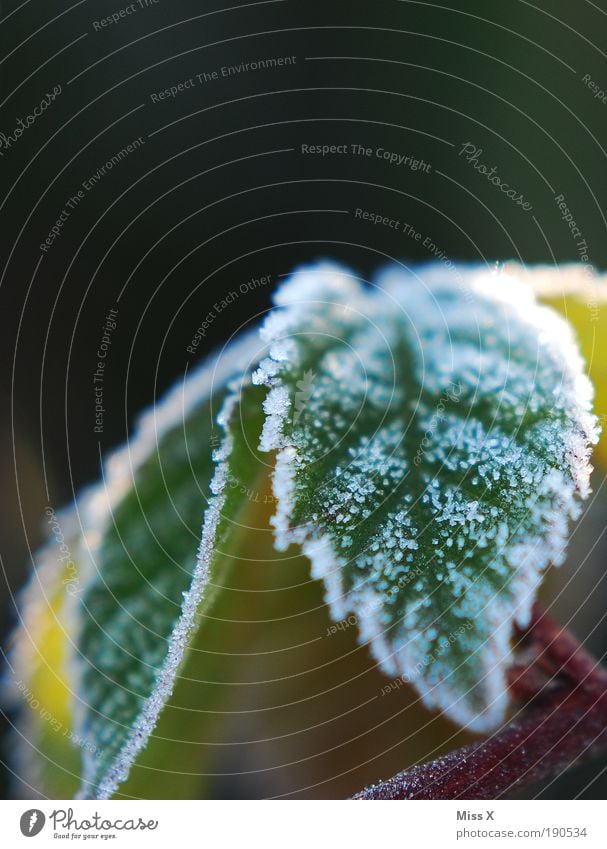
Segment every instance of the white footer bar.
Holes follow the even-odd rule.
[[[3,847],[87,845],[179,849],[183,847],[263,847],[267,849],[312,849],[330,847],[337,849],[375,849],[382,846],[422,849],[457,847],[504,847],[577,847],[581,849],[607,848],[607,820],[603,801],[523,801],[475,802],[453,801],[438,802],[282,801],[5,801],[0,804],[0,831]]]

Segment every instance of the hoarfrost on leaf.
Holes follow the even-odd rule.
[[[275,295],[275,306],[260,331],[230,345],[223,356],[200,367],[143,417],[133,439],[104,463],[102,481],[82,494],[69,513],[61,514],[61,527],[77,566],[77,592],[62,604],[57,623],[50,599],[62,582],[52,546],[37,556],[35,574],[23,600],[24,621],[13,656],[14,669],[26,682],[45,656],[43,641],[52,623],[66,636],[66,678],[61,698],[71,696],[71,721],[82,744],[82,796],[109,797],[124,781],[171,694],[192,634],[207,612],[247,494],[267,473],[267,462],[251,448],[277,452],[273,474],[275,546],[281,552],[296,542],[311,561],[312,575],[324,581],[328,606],[335,620],[354,612],[361,637],[386,673],[414,683],[426,704],[481,732],[500,724],[507,704],[505,673],[513,622],[526,623],[544,567],[563,561],[569,521],[576,518],[589,491],[589,450],[598,437],[590,387],[571,330],[551,309],[539,306],[517,272],[494,274],[479,267],[462,268],[468,296],[464,298],[439,264],[408,270],[398,267],[369,285],[334,264],[324,263],[297,271]],[[30,641],[34,619],[42,622],[38,641]]]
[[[592,394],[570,327],[550,309],[537,304],[530,288],[512,276],[475,267],[463,269],[470,298],[464,300],[440,264],[385,272],[372,287],[333,264],[324,263],[297,271],[276,295],[276,310],[268,316],[262,334],[270,349],[252,379],[269,387],[260,448],[278,451],[273,483],[278,503],[273,521],[279,550],[297,542],[310,559],[314,576],[324,579],[331,614],[339,620],[351,609],[358,618],[360,635],[385,671],[413,682],[427,706],[441,708],[456,721],[480,732],[492,729],[502,721],[507,704],[505,672],[513,623],[526,624],[544,567],[563,561],[569,521],[579,516],[580,500],[589,493],[589,446],[597,440],[596,420],[590,411]],[[302,386],[306,386],[305,415],[291,414],[301,403]]]

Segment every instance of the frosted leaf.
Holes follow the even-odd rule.
[[[492,273],[478,267],[463,268],[466,298],[439,264],[385,273],[372,288],[337,266],[322,264],[297,271],[281,289],[262,333],[270,351],[254,374],[254,382],[268,386],[261,449],[278,451],[273,484],[278,503],[273,521],[279,550],[297,542],[311,561],[314,576],[324,579],[329,607],[335,620],[355,612],[361,637],[386,673],[413,682],[427,706],[440,708],[459,723],[482,732],[501,723],[507,703],[505,672],[513,623],[526,623],[544,567],[563,560],[569,521],[580,513],[580,500],[589,493],[589,446],[597,440],[596,420],[590,411],[592,390],[569,326],[550,309],[538,305],[530,288],[511,275]]]
[[[209,611],[223,555],[229,552],[230,538],[244,500],[241,487],[253,486],[264,465],[249,446],[257,442],[261,430],[263,389],[251,386],[248,364],[259,359],[264,347],[255,331],[197,369],[141,418],[133,438],[104,462],[101,482],[83,493],[63,520],[70,529],[70,546],[79,568],[72,600],[58,612],[70,655],[73,739],[78,740],[81,757],[81,797],[107,798],[113,794],[148,741],[160,713],[172,691],[193,632]],[[28,646],[28,617],[37,603],[45,607],[49,602],[40,596],[40,582],[36,575],[24,601],[24,619],[17,645]],[[13,656],[21,676],[28,675],[26,650],[18,647]],[[37,564],[47,572],[54,544],[51,539],[48,551],[36,556]],[[247,440],[241,438],[243,424],[252,430]],[[44,656],[44,646],[37,645],[36,652]]]
[[[83,763],[81,796],[107,797],[114,793],[148,740],[172,690],[193,631],[208,612],[246,495],[265,473],[265,462],[250,450],[252,438],[263,451],[277,451],[273,483],[277,501],[273,522],[279,551],[297,542],[311,561],[313,576],[324,580],[329,609],[337,620],[355,611],[361,636],[386,672],[413,681],[427,705],[440,707],[458,722],[482,731],[501,722],[506,704],[505,669],[513,621],[525,623],[544,567],[563,560],[568,529],[589,489],[589,447],[597,438],[589,385],[570,328],[549,309],[539,307],[519,270],[497,276],[475,267],[462,270],[466,293],[452,283],[439,263],[412,272],[392,271],[370,288],[344,270],[325,264],[298,271],[281,290],[259,337],[247,337],[189,376],[142,419],[133,439],[104,463],[102,480],[58,518],[78,572],[60,568],[55,541],[37,557],[34,577],[23,599],[23,623],[12,658],[14,673],[28,683],[34,673],[41,693],[57,672],[51,657],[58,632],[63,637],[59,697],[52,712],[79,742]],[[56,740],[31,737],[27,736],[50,764]]]
[[[259,438],[262,415],[262,391],[252,386],[246,370],[250,360],[263,349],[258,338],[249,337],[230,348],[220,361],[221,375],[213,363],[203,368],[204,380],[192,377],[176,390],[142,425],[134,443],[150,437],[150,452],[134,473],[129,490],[116,505],[110,497],[104,504],[106,514],[87,515],[87,523],[100,538],[88,553],[94,568],[83,602],[79,642],[81,689],[85,703],[80,734],[95,745],[95,756],[88,756],[85,748],[82,794],[109,798],[128,774],[131,765],[152,732],[160,712],[171,693],[190,638],[212,602],[216,571],[229,545],[230,534],[244,502],[243,490],[254,485],[263,468],[243,437],[242,426],[250,427],[253,442]],[[220,432],[217,437],[208,403],[211,389]],[[125,458],[115,467],[125,469]]]

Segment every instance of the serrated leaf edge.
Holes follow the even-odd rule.
[[[409,641],[407,651],[400,650],[398,665],[381,623],[370,614],[382,602],[371,589],[351,598],[344,593],[341,571],[345,563],[335,553],[329,536],[304,526],[292,528],[291,521],[295,505],[295,479],[298,450],[285,439],[282,429],[290,410],[291,403],[288,391],[281,380],[281,373],[287,367],[293,343],[288,337],[290,330],[297,327],[300,304],[346,297],[355,302],[362,291],[358,277],[334,263],[321,263],[295,272],[278,294],[275,306],[283,308],[271,315],[261,330],[270,352],[253,375],[253,381],[269,388],[264,406],[266,418],[260,442],[262,451],[278,451],[272,482],[277,505],[272,521],[278,550],[285,550],[294,542],[310,560],[312,577],[324,580],[326,601],[333,619],[339,622],[352,608],[357,617],[359,643],[365,644],[384,672],[389,676],[403,675],[414,685],[426,707],[443,711],[461,726],[480,733],[490,732],[502,723],[508,706],[506,668],[513,625],[525,626],[529,620],[535,596],[548,560],[546,552],[513,578],[513,595],[519,600],[516,609],[494,600],[489,614],[493,628],[490,640],[482,644],[483,690],[487,707],[481,716],[471,712],[462,694],[443,681],[440,686],[427,684],[421,675],[415,673],[415,662],[420,655]],[[555,341],[570,372],[575,377],[576,413],[569,431],[571,466],[578,489],[546,518],[551,531],[549,548],[556,564],[562,561],[567,537],[567,519],[576,519],[580,511],[577,499],[587,497],[590,491],[589,443],[597,443],[596,417],[589,412],[594,390],[583,370],[583,362],[570,326],[551,308],[538,304],[527,278],[524,283],[511,272],[491,273],[481,266],[468,266],[466,284],[470,291],[513,306],[519,317]],[[437,263],[425,266],[424,282],[444,282],[444,269]],[[395,271],[380,276],[380,290],[394,296]]]

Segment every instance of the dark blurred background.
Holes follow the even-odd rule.
[[[457,3],[457,7],[405,0],[354,2],[291,0],[228,4],[219,0],[136,2],[5,2],[1,13],[0,120],[1,239],[0,544],[4,574],[4,636],[15,620],[12,595],[25,579],[30,553],[42,542],[40,517],[46,504],[58,508],[98,475],[100,455],[124,440],[136,414],[193,364],[268,307],[273,288],[295,265],[327,256],[342,261],[367,277],[391,258],[428,262],[437,253],[445,262],[506,260],[557,263],[579,260],[578,250],[555,199],[562,194],[597,268],[607,268],[605,151],[607,107],[590,83],[607,90],[607,5],[556,0]],[[604,570],[605,544],[598,542],[579,582],[579,598],[570,590],[556,605],[595,652],[604,653],[607,643],[600,621],[605,605],[605,591],[592,593]],[[105,374],[103,432],[95,432],[93,373],[108,310],[117,310]],[[607,785],[596,765],[575,770],[545,791],[550,797],[604,794]],[[572,557],[582,560],[603,530],[606,502],[599,491],[593,513],[575,539]],[[505,196],[473,166],[483,162],[524,197],[531,210]],[[255,277],[271,280],[217,308],[220,298]],[[401,231],[360,219],[357,208],[401,221]],[[199,324],[211,312],[212,320],[195,356],[186,350]],[[424,161],[419,170],[375,155],[378,149]],[[272,793],[267,781],[257,790],[253,773],[235,794]],[[326,155],[302,152],[302,145],[346,145]],[[54,100],[19,133],[45,95],[55,92]],[[63,212],[62,227],[47,251],[40,248]],[[134,148],[103,172],[103,165],[136,140]],[[272,67],[245,70],[244,64],[270,59]],[[478,150],[472,163],[460,153],[465,143]],[[401,232],[405,221],[420,238]]]

